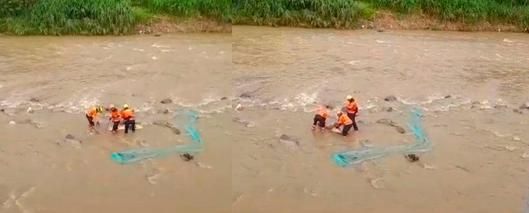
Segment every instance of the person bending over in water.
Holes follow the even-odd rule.
[[[313,120],[313,124],[312,128],[315,129],[316,129],[317,126],[322,130],[326,127],[325,122],[329,115],[329,110],[332,108],[328,105],[324,105],[326,106],[320,106],[316,109],[316,113]]]
[[[358,131],[358,127],[357,126],[355,117],[358,112],[358,106],[354,98],[350,95],[346,96],[347,100],[345,104],[345,107],[347,111],[347,116],[352,120],[352,124],[355,131]]]
[[[86,117],[89,123],[89,128],[92,129],[93,129],[95,125],[98,125],[99,127],[99,122],[97,119],[97,115],[103,112],[103,107],[99,106],[95,106],[90,108],[89,108],[86,113]]]
[[[344,136],[347,136],[349,131],[353,125],[353,123],[351,119],[345,114],[343,112],[339,111],[340,112],[337,112],[338,121],[334,124],[334,127],[338,132],[339,133],[339,128],[342,126],[341,134]]]
[[[113,122],[112,132],[115,133],[117,133],[118,127],[121,120],[121,116],[117,108],[113,106],[110,107],[111,115],[109,119],[110,120]]]
[[[128,104],[124,104],[126,105],[123,105],[123,108],[121,112],[121,116],[124,121],[125,129],[125,134],[129,133],[128,132],[129,127],[133,133],[134,131],[135,133],[135,121],[134,110],[129,107]]]

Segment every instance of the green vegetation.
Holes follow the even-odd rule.
[[[523,28],[529,27],[529,0],[365,0],[377,8],[389,9],[401,13],[408,13],[419,12],[448,21],[457,21],[472,24],[487,21],[493,23],[511,24]]]
[[[110,34],[117,35],[131,33],[137,24],[144,23],[149,23],[158,15],[192,18],[202,17],[226,22],[230,21],[231,0],[112,0],[0,0],[0,32],[22,35],[42,34],[47,35],[77,34],[98,35]]]
[[[276,25],[297,26],[327,27],[346,28],[350,28],[355,27],[360,19],[369,19],[373,17],[374,11],[366,4],[362,2],[349,0],[298,0],[294,1],[290,0],[233,0],[233,24],[240,24]]]
[[[231,1],[229,0],[147,0],[141,0],[136,2],[137,5],[141,5],[146,7],[153,11],[161,13],[179,16],[184,17],[206,17],[214,19],[219,21],[228,22],[230,21],[230,17]]]
[[[359,19],[371,19],[374,15],[374,11],[382,9],[402,14],[425,14],[441,20],[474,24],[485,21],[498,24],[511,24],[521,28],[529,28],[529,0],[294,0],[233,0],[233,23],[240,24],[277,25],[350,28],[355,26]]]
[[[372,20],[375,16],[377,10],[388,10],[402,15],[411,14],[422,14],[445,21],[465,23],[471,25],[486,22],[494,24],[508,24],[524,29],[529,27],[529,0],[232,0],[54,0],[0,0],[0,32],[22,35],[39,34],[53,35],[70,34],[87,34],[91,35],[112,34],[116,35],[131,33],[138,24],[156,22],[156,17],[165,16],[188,18],[204,18],[222,22],[231,22],[235,24],[277,25],[292,26],[348,28],[356,28],[361,20]]]

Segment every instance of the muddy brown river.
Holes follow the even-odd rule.
[[[384,32],[245,27],[233,27],[233,51],[234,85],[244,110],[234,114],[241,120],[253,122],[251,126],[235,134],[232,157],[233,212],[524,212],[528,193],[529,111],[517,109],[529,99],[529,36],[521,34],[406,31]],[[412,105],[422,109],[424,128],[433,144],[432,151],[420,155],[421,161],[410,163],[401,155],[392,155],[345,169],[334,165],[331,156],[334,152],[361,148],[362,141],[369,141],[373,147],[382,147],[412,143],[413,137],[407,128],[408,110]],[[341,106],[348,93],[356,98],[361,108],[358,118],[360,131],[345,138],[330,134],[312,134],[310,127],[316,102]],[[400,134],[392,128],[376,123],[383,118],[392,120],[408,130],[405,134]],[[298,144],[278,140],[282,134],[287,135]],[[383,98],[394,95],[397,100],[388,102]]]
[[[529,110],[522,107],[529,99],[529,38],[524,34],[411,31],[391,31],[387,32],[233,26],[232,34],[172,34],[160,36],[90,37],[0,37],[0,212],[66,213],[71,212],[168,212],[234,212],[241,213],[340,212],[526,212],[529,192],[529,118]],[[413,143],[414,139],[408,126],[409,111],[414,106],[423,112],[423,127],[433,145],[432,150],[421,154],[418,162],[410,162],[401,154],[392,154],[345,168],[337,166],[330,157],[336,152],[373,147],[387,147]],[[190,142],[184,131],[185,121],[176,119],[183,110],[194,110],[199,116],[197,127],[204,142],[204,151],[197,153],[192,161],[185,161],[176,154],[144,160],[138,163],[122,165],[111,160],[110,153],[129,149],[169,147]],[[313,112],[317,104],[330,104],[340,109],[346,95],[353,95],[360,105],[358,120],[360,130],[346,137],[311,131]],[[95,104],[126,104],[132,105],[143,128],[132,134],[110,134],[106,129],[108,121],[102,119],[99,134],[88,132],[84,110]],[[390,120],[407,130],[402,135],[392,127],[379,123],[380,119]],[[172,122],[181,134],[159,123]]]

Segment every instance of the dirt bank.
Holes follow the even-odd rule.
[[[144,24],[140,24],[136,26],[135,32],[139,34],[151,34],[172,33],[179,32],[188,33],[203,32],[226,33],[231,33],[231,23],[224,23],[208,19],[202,18],[197,18],[185,19],[173,17],[158,17],[150,23]]]

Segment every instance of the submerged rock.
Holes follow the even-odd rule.
[[[239,97],[242,98],[250,98],[253,96],[248,92],[244,92],[240,94]]]
[[[394,129],[395,127],[396,131],[402,134],[404,134],[406,132],[404,128],[400,126],[395,126]]]
[[[376,121],[376,123],[385,125],[389,126],[394,127],[396,131],[402,134],[404,134],[406,132],[404,128],[400,126],[395,122],[389,119],[380,119]]]
[[[409,155],[405,155],[405,157],[408,161],[413,162],[415,162],[419,160],[419,157],[415,154],[407,154]]]
[[[159,114],[169,114],[170,110],[169,112],[169,109],[161,109],[156,112]]]
[[[525,104],[520,105],[519,109],[525,110],[529,110],[529,102],[527,103],[523,103]]]
[[[509,107],[505,104],[497,104],[493,107],[496,109],[505,109]]]
[[[164,99],[159,102],[162,104],[170,104],[174,101],[171,100],[173,99],[167,98]]]
[[[367,148],[373,147],[373,145],[369,139],[362,139],[364,140],[360,140],[360,145],[361,143],[362,147],[369,147]]]
[[[221,101],[225,100],[229,99],[228,98],[224,96],[225,97],[221,97],[220,99]]]
[[[30,97],[30,102],[40,102],[40,99],[36,97],[32,97],[31,99]]]
[[[391,96],[386,96],[384,99],[385,101],[390,102],[397,101],[397,97],[393,95],[389,95]]]
[[[237,118],[233,118],[232,121],[242,124],[246,127],[250,128],[255,126],[255,124],[253,122],[246,120],[236,117]]]
[[[443,98],[447,99],[453,97],[451,95],[447,95]]]
[[[300,142],[296,139],[295,139],[292,137],[285,134],[282,134],[279,138],[279,142],[280,142],[286,145],[293,146],[299,146],[300,144]]]
[[[165,127],[170,129],[174,132],[173,133],[178,135],[181,134],[181,131],[175,126],[171,123],[166,121],[156,121],[152,123],[155,125]]]
[[[375,123],[382,124],[390,126],[395,126],[396,124],[395,122],[389,119],[387,119],[383,118],[385,119],[380,119],[376,121],[377,122]]]
[[[383,107],[382,110],[387,112],[391,112],[395,110],[394,109],[393,107]]]
[[[67,134],[64,138],[65,139],[59,140],[57,141],[57,145],[62,146],[63,144],[67,144],[72,146],[78,149],[82,148],[81,147],[82,141],[77,139],[72,135],[71,134]]]
[[[514,113],[523,114],[523,111],[520,109],[513,109],[513,111]]]
[[[190,161],[194,159],[194,156],[188,153],[186,153],[179,156],[183,159],[182,160],[186,161]]]

